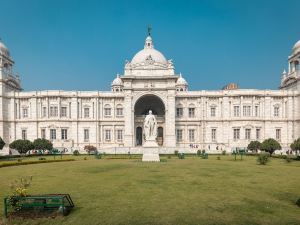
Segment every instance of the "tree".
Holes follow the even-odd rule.
[[[296,153],[297,155],[298,151],[300,151],[300,138],[299,138],[295,140],[294,141],[290,146],[291,149],[297,152]]]
[[[3,149],[3,148],[5,145],[6,144],[0,136],[0,150]]]
[[[49,140],[45,139],[37,138],[39,139],[35,139],[33,143],[34,147],[34,149],[39,150],[52,150],[53,146],[53,145]]]
[[[252,141],[248,144],[248,148],[247,146],[248,150],[249,150],[257,152],[257,150],[261,148],[261,143],[258,141]]]
[[[95,146],[91,145],[87,145],[84,147],[84,151],[85,149],[89,155],[90,153],[97,150],[97,148]]]
[[[18,139],[20,140],[16,140],[11,143],[10,143],[9,147],[16,150],[21,154],[25,154],[30,150],[34,149],[34,146],[32,142],[28,140],[24,140]]]
[[[269,139],[264,140],[261,145],[260,149],[264,151],[268,152],[272,155],[275,150],[281,150],[281,146],[278,141],[274,140],[276,139],[269,138]]]

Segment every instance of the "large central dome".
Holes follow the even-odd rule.
[[[148,61],[156,62],[164,64],[167,64],[167,61],[163,54],[155,49],[154,48],[153,42],[151,36],[148,36],[145,41],[145,44],[144,49],[143,49],[136,54],[131,61],[132,64],[137,64],[144,63]]]

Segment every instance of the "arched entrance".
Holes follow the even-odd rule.
[[[139,98],[136,102],[134,108],[134,120],[135,134],[136,146],[142,145],[143,141],[144,141],[143,130],[143,126],[144,120],[150,109],[152,112],[155,116],[157,121],[158,133],[157,131],[158,136],[157,140],[159,145],[163,145],[163,139],[164,135],[163,135],[165,120],[165,106],[163,102],[159,97],[155,95],[149,94],[150,95],[145,95]]]
[[[143,142],[143,138],[142,127],[138,126],[137,128],[136,126],[136,144],[137,146],[141,146]]]

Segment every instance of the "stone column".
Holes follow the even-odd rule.
[[[134,145],[134,107],[133,105],[131,92],[130,90],[126,90],[125,94],[124,103],[124,118],[125,124],[124,131],[125,129],[124,136],[124,145],[127,147],[133,147]]]
[[[165,128],[166,130],[165,135],[166,133],[165,139],[166,147],[176,147],[175,127],[175,90],[169,90],[168,93],[168,95],[165,107],[166,112],[165,113]]]

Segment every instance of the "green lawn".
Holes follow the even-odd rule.
[[[300,224],[300,208],[294,204],[300,196],[300,161],[295,161],[288,163],[281,159],[272,159],[268,165],[264,166],[257,165],[256,158],[248,156],[242,161],[233,161],[233,156],[221,156],[221,160],[216,160],[217,156],[209,156],[208,160],[192,157],[180,160],[174,156],[163,163],[143,163],[136,159],[104,159],[98,160],[91,156],[85,161],[81,155],[76,161],[40,164],[0,168],[0,199],[9,194],[10,190],[8,186],[10,181],[23,175],[33,175],[33,182],[30,190],[30,194],[57,193],[70,193],[76,206],[68,217],[58,217],[54,219],[20,220],[8,221],[0,217],[0,223],[9,224],[78,224],[82,225],[107,224],[242,224]],[[0,205],[3,209],[2,200]]]

